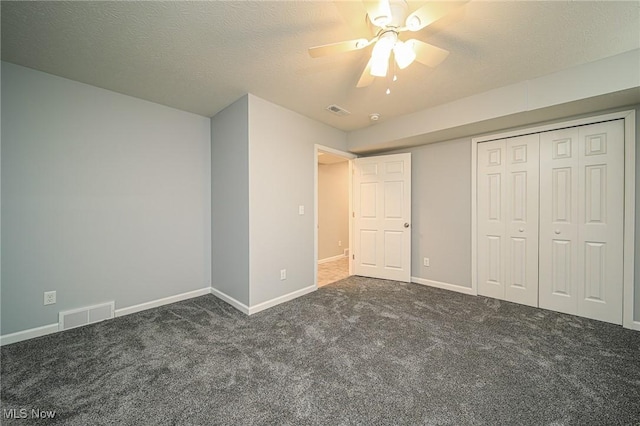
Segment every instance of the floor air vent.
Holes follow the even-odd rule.
[[[59,329],[60,331],[94,323],[109,319],[114,318],[115,304],[113,301],[102,304],[61,312],[59,314]]]
[[[327,106],[326,109],[327,110],[337,115],[341,116],[345,116],[351,114],[350,112],[339,106],[334,104]]]

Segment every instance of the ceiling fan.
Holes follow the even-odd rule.
[[[428,3],[407,16],[408,6],[406,0],[379,0],[364,2],[369,22],[375,35],[370,39],[362,38],[323,45],[309,48],[309,53],[312,58],[350,51],[363,49],[373,44],[371,56],[358,82],[356,87],[365,87],[373,83],[375,77],[385,77],[388,72],[392,52],[396,64],[399,69],[404,69],[415,61],[430,67],[434,67],[440,64],[448,55],[448,51],[416,39],[401,40],[401,34],[407,31],[414,32],[421,30],[467,2],[468,1],[452,1],[432,3]]]

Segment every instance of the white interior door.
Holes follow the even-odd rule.
[[[411,154],[398,154],[354,159],[354,253],[354,271],[356,275],[407,282],[410,282],[411,272]]]
[[[507,300],[532,306],[538,306],[538,204],[539,134],[486,142],[478,145],[477,167],[478,221],[477,255],[478,259],[478,293],[485,296]]]
[[[544,133],[541,136],[541,188],[545,189],[541,194],[540,230],[540,307],[614,323],[622,324],[624,171],[624,124],[621,120]]]

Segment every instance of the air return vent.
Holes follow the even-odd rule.
[[[61,312],[59,314],[59,330],[61,331],[110,319],[114,318],[115,303],[112,301],[107,303]]]
[[[334,104],[333,104],[326,107],[326,111],[327,110],[339,116],[345,116],[351,114],[350,112],[339,106]]]

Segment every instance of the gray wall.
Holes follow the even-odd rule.
[[[348,161],[338,163],[318,165],[318,261],[343,254],[345,249],[349,249],[349,165]],[[337,243],[342,242],[342,247]]]
[[[426,145],[409,150],[412,154],[412,276],[471,288],[471,161],[470,138]],[[429,257],[430,267],[423,267],[423,257]]]
[[[249,159],[248,155],[249,145],[248,119],[249,97],[246,95],[219,113],[211,119],[212,211],[211,223],[212,235],[212,287],[220,291],[244,304],[249,306]]]
[[[388,153],[411,152],[412,158],[412,277],[471,288],[471,159],[470,138],[455,140],[429,144],[413,148],[393,151]],[[423,257],[430,258],[430,267],[423,267]]]
[[[249,152],[250,258],[250,300],[252,306],[313,285],[314,281],[314,177],[315,143],[341,150],[346,150],[346,134],[342,132],[249,94]],[[287,280],[280,280],[280,269],[287,269]],[[305,215],[298,215],[298,205],[304,205]]]
[[[58,322],[59,311],[115,300],[117,309],[210,286],[210,131],[208,118],[170,108],[3,62],[2,67],[2,196],[2,335]],[[57,304],[43,307],[43,291],[57,290]]]

